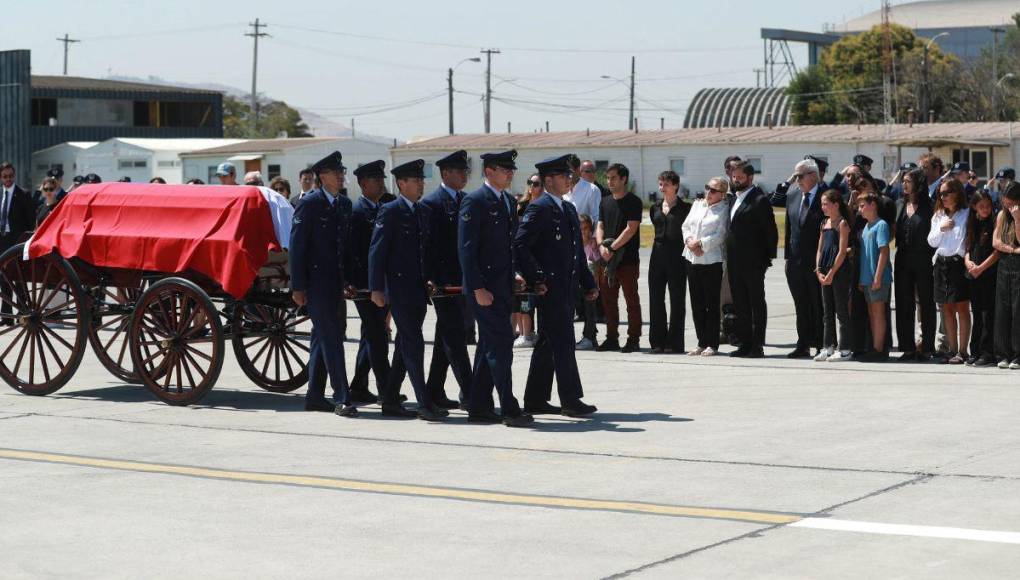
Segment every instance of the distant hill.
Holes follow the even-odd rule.
[[[236,98],[248,99],[250,95],[248,91],[231,86],[214,83],[192,83],[171,81],[153,76],[144,77],[122,76],[115,75],[106,77],[110,80],[145,83],[166,86],[172,86],[219,91]],[[321,137],[325,136],[348,137],[352,135],[351,129],[344,125],[305,109],[293,103],[287,103],[300,113],[303,121],[309,126],[311,132],[314,136]],[[394,138],[367,134],[359,131],[357,138],[367,140],[392,144]],[[263,97],[271,99],[273,98],[260,92]]]

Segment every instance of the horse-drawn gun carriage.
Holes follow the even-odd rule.
[[[253,187],[145,185],[126,183],[84,185],[65,198],[25,243],[9,249],[0,258],[0,378],[22,393],[41,396],[57,391],[73,377],[89,344],[101,363],[119,380],[142,383],[159,399],[175,406],[195,403],[212,388],[221,372],[228,339],[243,372],[258,386],[273,392],[292,392],[306,383],[310,325],[291,300],[286,255],[292,210],[286,199],[269,189]]]

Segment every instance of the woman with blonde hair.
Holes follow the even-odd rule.
[[[704,187],[704,198],[696,200],[682,227],[684,242],[683,256],[689,262],[688,277],[692,314],[699,345],[687,354],[696,356],[712,356],[718,353],[720,338],[720,294],[723,270],[723,246],[729,224],[729,203],[725,200],[730,189],[727,180],[721,177],[714,177]]]

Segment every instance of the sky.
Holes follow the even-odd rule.
[[[509,121],[514,132],[550,130],[627,129],[630,58],[636,57],[635,89],[638,124],[643,127],[681,127],[687,105],[699,88],[753,86],[764,56],[760,28],[784,28],[821,32],[824,25],[842,22],[879,8],[880,0],[771,0],[646,1],[592,0],[583,3],[522,0],[509,2],[288,0],[202,1],[16,0],[6,5],[0,50],[30,48],[34,75],[58,75],[62,73],[64,33],[82,41],[70,46],[69,75],[101,78],[108,76],[154,77],[182,83],[219,83],[250,91],[253,47],[249,24],[260,18],[270,36],[259,41],[258,92],[349,126],[353,117],[357,131],[404,140],[448,133],[447,68],[454,67],[456,133],[476,133],[484,131],[481,97],[485,87],[483,47],[502,51],[492,56],[492,132],[505,132]],[[792,44],[798,66],[806,66],[806,49]],[[481,64],[464,60],[481,56]]]

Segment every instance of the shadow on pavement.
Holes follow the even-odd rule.
[[[219,390],[213,389],[199,402],[188,407],[198,409],[207,408],[228,410],[245,411],[271,410],[281,412],[304,411],[304,394],[282,394],[265,391],[251,391]],[[54,398],[97,400],[101,401],[125,403],[149,403],[164,404],[142,385],[118,384],[108,387],[62,392],[50,396]]]
[[[624,426],[620,424],[649,422],[653,421],[664,422],[690,422],[694,419],[677,417],[664,413],[650,412],[652,413],[597,413],[586,419],[573,420],[547,417],[542,415],[537,416],[533,429],[540,431],[557,432],[581,432],[604,431],[623,433],[643,432],[647,429],[640,427]]]

